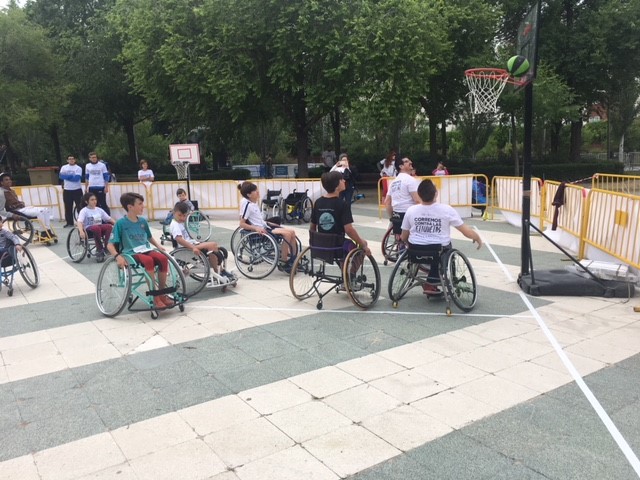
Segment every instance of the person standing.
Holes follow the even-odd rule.
[[[76,158],[72,155],[68,155],[67,160],[67,165],[62,166],[59,173],[59,177],[63,182],[63,200],[65,211],[65,224],[63,228],[74,227],[74,212],[79,213],[81,207],[83,191],[82,188],[82,168],[76,164]]]
[[[387,195],[389,183],[396,177],[397,173],[395,165],[396,157],[396,152],[393,150],[391,150],[386,158],[382,159],[378,164],[380,172],[380,177],[383,178],[382,185],[382,203],[384,204]]]
[[[154,179],[154,175],[153,171],[149,167],[147,160],[142,159],[139,164],[141,169],[138,172],[138,177],[139,181],[145,185],[146,187],[150,187]]]
[[[109,183],[110,175],[106,166],[103,162],[99,162],[96,152],[89,152],[89,162],[85,167],[85,177],[86,191],[95,194],[98,201],[98,206],[104,210],[110,216],[110,210],[107,204],[106,197],[109,191]]]
[[[348,155],[344,153],[341,154],[337,163],[331,168],[330,172],[337,171],[342,174],[343,178],[345,181],[345,188],[340,192],[339,196],[350,206],[352,202],[353,193],[355,189],[355,177],[350,165]]]
[[[441,161],[439,161],[436,167],[437,168],[432,171],[432,175],[437,176],[444,176],[449,175],[449,172]]]

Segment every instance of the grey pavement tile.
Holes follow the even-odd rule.
[[[525,465],[515,463],[496,472],[489,473],[487,476],[475,477],[478,480],[549,480],[549,477],[533,470]]]
[[[22,420],[26,422],[33,422],[40,419],[44,419],[56,416],[63,416],[73,414],[74,411],[88,408],[90,405],[90,400],[82,389],[72,389],[53,393],[49,395],[41,395],[17,401]]]
[[[366,333],[366,334],[346,339],[344,340],[365,351],[370,354],[396,347],[405,344],[406,342],[394,336],[389,335],[382,331],[379,330]]]
[[[328,343],[335,342],[335,338],[327,333],[316,328],[297,330],[295,328],[282,333],[275,333],[283,339],[299,348],[306,349],[323,345]]]
[[[215,352],[231,348],[230,344],[225,339],[225,335],[217,335],[174,345],[177,348],[186,356],[190,356],[202,352]]]
[[[227,348],[229,349],[213,352],[203,352],[193,353],[190,357],[196,364],[200,366],[206,371],[215,375],[225,372],[232,371],[239,368],[253,365],[257,363],[256,359],[241,350],[237,348]]]
[[[24,430],[28,437],[32,450],[37,451],[97,434],[105,431],[105,426],[95,410],[91,408],[80,409],[66,415],[61,415],[38,420],[30,423],[25,426]]]
[[[405,455],[400,455],[372,467],[347,478],[354,480],[440,480],[442,479],[413,459]]]
[[[71,370],[63,370],[44,375],[42,375],[14,382],[10,384],[17,399],[35,397],[49,394],[53,392],[60,392],[69,390],[80,386],[76,378],[73,374]]]
[[[3,432],[10,430],[16,429],[22,422],[19,409],[14,401],[13,404],[7,404],[1,405],[0,410],[0,435],[4,437]]]
[[[142,352],[127,356],[128,361],[135,367],[141,370],[146,369],[150,369],[171,364],[171,363],[185,360],[186,358],[182,350],[172,346],[152,350],[143,352]]]
[[[95,383],[100,383],[114,376],[119,376],[132,374],[138,372],[138,369],[125,358],[116,358],[118,359],[109,360],[74,368],[70,370],[81,386],[89,386]]]
[[[635,372],[640,371],[640,355],[635,355],[628,358],[616,364],[617,367],[620,368],[634,371]]]
[[[170,364],[139,371],[150,385],[157,388],[175,384],[200,380],[207,376],[207,371],[191,360],[182,360]]]
[[[232,393],[229,388],[219,381],[211,376],[207,376],[196,380],[168,385],[155,389],[155,394],[160,398],[163,405],[168,411],[173,411],[199,404],[225,396]]]
[[[341,340],[338,340],[331,343],[321,345],[317,347],[309,348],[308,352],[324,361],[328,365],[334,365],[338,363],[360,357],[368,354],[367,351],[349,342]]]
[[[243,339],[238,341],[235,346],[257,360],[262,361],[269,359],[278,357],[298,351],[298,347],[266,331],[262,330],[260,333]]]
[[[127,398],[120,402],[102,403],[93,406],[108,430],[112,430],[127,425],[138,422],[167,413],[171,411],[164,400],[154,392],[150,391],[137,395],[133,398]]]
[[[0,430],[0,462],[24,455],[32,451],[31,443],[29,437],[23,427],[11,429],[4,429]]]
[[[637,372],[624,368],[620,368],[616,364],[589,375],[584,381],[608,413],[612,413],[627,405],[640,399],[640,383],[637,379]]]
[[[283,378],[291,377],[327,366],[326,363],[317,357],[306,351],[299,350],[285,355],[261,362]]]
[[[281,374],[272,369],[268,363],[256,362],[251,365],[247,365],[236,368],[223,371],[215,374],[215,378],[224,384],[232,393],[236,393],[259,386],[278,381],[283,379]]]
[[[128,403],[135,400],[137,396],[146,394],[152,392],[152,387],[139,372],[134,374],[113,376],[101,382],[96,382],[91,385],[86,386],[82,388],[93,405]]]
[[[6,383],[1,385],[0,386],[0,408],[5,405],[15,403],[15,396],[11,384]]]
[[[375,331],[371,327],[362,324],[354,320],[348,318],[348,314],[327,316],[324,321],[319,326],[320,330],[337,339],[344,339],[361,335]]]
[[[638,412],[640,412],[640,400],[632,402],[610,415],[612,420],[622,435],[629,444],[634,452],[640,452],[640,422],[638,422]]]

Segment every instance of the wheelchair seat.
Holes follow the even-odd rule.
[[[38,218],[37,216],[33,215],[28,215],[23,213],[18,210],[12,209],[7,209],[8,212],[30,220],[34,220]]]
[[[421,245],[409,244],[407,251],[408,251],[409,262],[420,264],[429,264],[434,261],[438,261],[443,253],[447,248],[439,244]]]
[[[263,199],[263,203],[268,206],[271,207],[275,206],[279,201],[279,197],[281,196],[281,190],[267,190],[267,192],[265,198]]]

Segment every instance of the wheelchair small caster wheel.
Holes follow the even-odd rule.
[[[56,239],[58,238],[54,239],[54,243],[57,244],[58,244],[58,239]]]
[[[452,311],[451,308],[447,308],[446,311],[446,315],[450,317],[452,315]]]
[[[223,286],[221,289],[222,294],[223,293],[226,293],[227,289],[227,286]]]
[[[323,306],[323,304],[320,300],[320,302],[318,302],[316,306],[317,310],[322,310]]]
[[[395,300],[392,304],[393,308],[398,308],[398,302],[396,301]]]
[[[388,265],[388,261],[385,259],[383,263],[384,266],[387,266]]]
[[[7,291],[9,297],[13,296],[13,289],[9,289],[8,292]]]
[[[180,304],[179,306],[179,310],[180,312],[184,312],[185,308],[183,304]]]
[[[154,310],[152,310],[150,314],[151,314],[151,318],[154,320],[158,318],[159,316],[158,311]]]

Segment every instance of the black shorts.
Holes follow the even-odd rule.
[[[402,222],[406,212],[397,212],[393,211],[392,215],[390,220],[392,224],[394,234],[398,235],[402,233],[402,227],[401,229]]]

